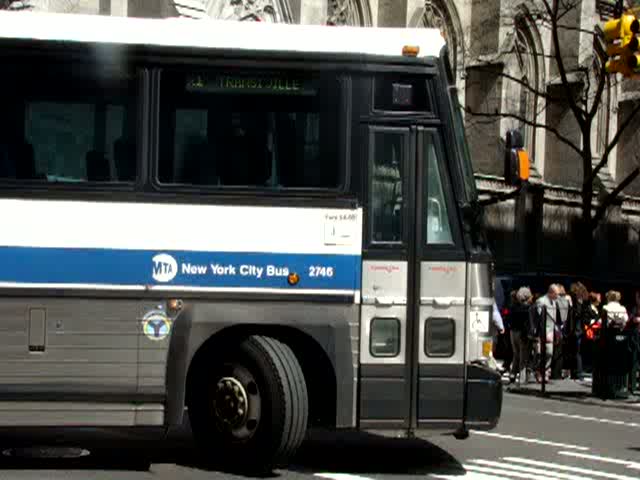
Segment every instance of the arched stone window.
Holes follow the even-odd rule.
[[[326,22],[327,25],[370,26],[373,24],[369,7],[368,0],[328,0],[328,16]]]
[[[425,0],[424,9],[420,23],[421,26],[427,28],[435,28],[440,30],[448,45],[449,60],[455,76],[459,66],[458,64],[460,43],[462,39],[457,26],[457,17],[454,4],[449,5],[450,0]]]
[[[599,155],[603,154],[610,139],[612,97],[614,90],[612,83],[612,75],[605,75],[604,78],[605,83],[604,88],[598,109],[595,132],[595,153]],[[596,51],[592,64],[592,74],[594,78],[589,93],[589,97],[594,97],[598,85],[601,80],[602,67],[607,58],[598,54],[601,52]],[[613,164],[615,159],[611,158],[609,162],[609,167]]]
[[[512,42],[510,51],[505,63],[505,111],[518,117],[507,121],[509,128],[515,128],[519,130],[523,137],[525,148],[529,151],[531,158],[535,160],[536,129],[521,119],[533,122],[537,120],[539,100],[537,92],[539,92],[542,85],[540,67],[534,34],[535,25],[531,22],[526,13],[521,13],[514,18],[514,28],[512,32]]]

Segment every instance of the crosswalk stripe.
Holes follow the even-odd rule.
[[[492,467],[496,473],[510,475],[515,472],[527,474],[532,474],[538,478],[547,479],[572,480],[588,480],[590,477],[579,476],[536,468],[527,467],[500,462],[485,460],[473,460],[473,462],[487,467]]]
[[[545,468],[590,475],[613,480],[637,480],[637,477],[632,477],[624,475],[606,472],[590,469],[554,463],[515,457],[504,457],[503,460],[510,462]]]
[[[560,480],[559,477],[547,475],[543,476],[537,473],[537,474],[511,470],[503,470],[494,468],[477,466],[475,465],[464,465],[465,469],[470,471],[495,475],[501,475],[506,476],[509,478],[517,478],[527,480]],[[585,477],[574,477],[579,480],[593,480],[593,479]]]
[[[591,449],[589,447],[579,446],[532,438],[514,436],[512,435],[501,434],[493,432],[471,430],[474,435],[479,435],[492,437],[509,440],[518,441],[522,442],[568,449],[583,451],[587,451]]]
[[[367,477],[349,474],[341,473],[315,473],[314,476],[325,478],[331,480],[374,480],[370,477]]]
[[[559,455],[568,456],[589,460],[600,461],[600,462],[616,464],[625,466],[631,469],[640,469],[640,463],[629,460],[617,459],[595,455],[584,454],[576,452],[564,451],[559,451],[558,453]]]

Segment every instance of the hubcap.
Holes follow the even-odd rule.
[[[223,374],[216,383],[212,397],[213,409],[216,425],[219,431],[231,436],[237,440],[245,440],[252,437],[256,430],[260,420],[261,408],[261,398],[257,384],[252,374],[244,366],[236,364],[225,364],[222,369]]]
[[[216,385],[215,402],[215,408],[217,417],[224,423],[233,428],[239,426],[245,422],[247,415],[248,398],[243,386],[239,381],[232,377],[222,377]]]

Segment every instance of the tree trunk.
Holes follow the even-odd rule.
[[[592,225],[592,218],[593,188],[592,184],[588,185],[584,184],[582,191],[582,202],[580,219],[577,223],[576,234],[575,240],[578,254],[577,267],[586,274],[593,268],[594,252],[594,241]]]

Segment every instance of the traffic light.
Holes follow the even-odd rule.
[[[529,157],[524,147],[523,139],[521,133],[517,130],[508,130],[506,136],[506,143],[504,165],[504,175],[506,184],[512,186],[518,186],[528,181],[530,172],[530,164]]]
[[[626,77],[630,77],[640,71],[640,59],[639,42],[636,35],[640,30],[640,23],[635,15],[627,13],[618,18],[607,21],[604,26],[603,30],[606,47],[606,52],[609,59],[606,63],[605,68],[607,73],[620,73]]]

